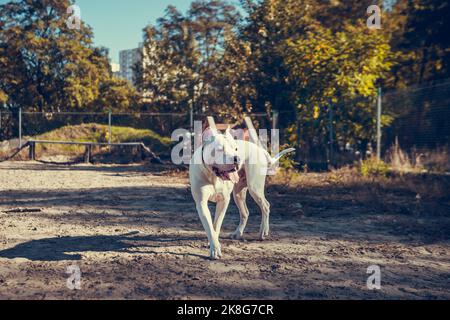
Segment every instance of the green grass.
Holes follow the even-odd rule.
[[[67,141],[84,142],[103,142],[105,143],[109,141],[109,133],[108,126],[92,123],[73,126],[66,126],[34,137],[35,140]],[[147,129],[138,129],[127,127],[120,127],[114,126],[111,128],[112,134],[111,143],[142,142],[157,154],[170,154],[171,147],[172,143],[169,137],[163,137],[151,130]],[[78,155],[82,154],[84,150],[84,146],[60,145],[42,145],[37,148],[37,154],[56,155]]]

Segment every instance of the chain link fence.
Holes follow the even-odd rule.
[[[408,169],[415,168],[444,172],[450,172],[450,80],[412,87],[401,90],[388,92],[382,97],[384,113],[393,120],[383,128],[383,137],[382,142],[384,158],[395,167]]]
[[[5,111],[0,109],[0,151],[3,149],[15,148],[19,146],[19,110],[11,111]]]
[[[164,137],[169,137],[174,130],[180,128],[185,128],[189,129],[190,125],[189,114],[185,113],[101,113],[79,112],[60,112],[56,113],[36,112],[21,112],[20,110],[8,111],[0,111],[0,141],[13,140],[18,140],[21,135],[23,139],[34,139],[44,136],[52,131],[66,127],[86,126],[93,125],[101,126],[126,127],[138,130],[151,130],[155,133]],[[66,138],[77,139],[75,131],[73,137],[60,137],[61,141],[67,140]],[[98,142],[108,142],[106,141],[95,141]]]
[[[170,157],[171,142],[170,138],[173,131],[179,128],[190,128],[190,115],[183,113],[152,113],[148,112],[134,113],[106,113],[84,112],[59,112],[55,113],[39,112],[23,112],[19,110],[0,112],[0,154],[3,159],[16,149],[30,140],[68,142],[111,143],[115,144],[126,143],[143,143],[151,148],[151,150],[166,157]],[[67,156],[73,159],[83,154],[84,147],[80,146],[40,144],[37,154],[55,155],[59,154]],[[124,149],[122,155],[130,151]],[[97,150],[98,154],[103,150]]]
[[[449,172],[450,166],[450,79],[436,83],[405,88],[407,89],[384,92],[380,90],[378,99],[361,97],[334,103],[322,108],[315,118],[310,117],[306,120],[299,118],[295,111],[284,111],[279,113],[279,122],[288,123],[295,119],[300,127],[297,134],[304,143],[297,153],[297,160],[302,168],[306,166],[314,170],[323,170],[355,163],[368,158],[378,156],[398,169],[425,169]],[[292,143],[293,131],[286,135],[286,130],[280,130],[281,138],[281,143]],[[377,130],[380,123],[380,131]]]
[[[361,97],[347,101],[341,101],[326,108],[314,119],[301,119],[295,110],[275,112],[273,114],[257,113],[248,115],[257,129],[279,129],[281,146],[294,144],[293,136],[301,136],[304,143],[299,149],[296,158],[299,163],[313,169],[327,169],[331,165],[335,167],[349,164],[377,154],[378,141],[377,123],[381,120],[381,141],[380,146],[381,158],[399,165],[416,166],[434,162],[443,167],[448,167],[450,138],[450,80],[419,86],[383,93],[380,100]],[[155,139],[169,143],[172,133],[177,129],[192,130],[193,121],[205,122],[207,114],[174,113],[110,113],[66,112],[54,113],[7,111],[0,109],[0,150],[17,148],[20,143],[32,139],[59,141],[80,141],[108,143],[141,142],[156,145],[157,151],[170,156],[170,150],[154,143]],[[213,115],[217,123],[237,123],[228,115]],[[293,132],[284,126],[287,122],[300,124],[300,130]],[[379,119],[377,107],[382,107],[381,119]],[[243,121],[238,127],[245,128]],[[360,131],[357,138],[354,133]]]
[[[450,79],[443,82],[429,85],[412,87],[402,90],[387,92],[383,97],[383,108],[389,116],[395,120],[384,128],[383,137],[384,152],[397,142],[403,148],[408,151],[414,150],[430,150],[449,146],[450,140]]]

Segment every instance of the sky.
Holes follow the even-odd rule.
[[[136,48],[141,41],[142,43],[143,28],[150,23],[154,23],[158,18],[164,15],[164,11],[168,5],[175,5],[180,11],[185,12],[188,8],[190,4],[191,0],[76,0],[76,4],[80,7],[82,20],[93,28],[95,44],[109,49],[112,63],[119,63],[119,51],[122,50]]]
[[[192,0],[75,0],[76,4],[80,7],[82,20],[93,28],[95,45],[109,48],[111,61],[114,63],[119,63],[119,51],[122,50],[136,48],[142,40],[143,30],[146,25],[153,23],[160,17],[164,15],[164,12],[168,5],[175,5],[180,11],[185,12],[189,6]],[[10,0],[0,0],[0,4],[5,4]]]

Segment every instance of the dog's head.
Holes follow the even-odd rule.
[[[203,138],[205,142],[204,144],[203,153],[204,164],[212,170],[216,176],[225,181],[231,181],[234,183],[239,183],[239,176],[238,171],[241,169],[242,165],[237,143],[231,133],[231,129],[229,127],[225,134],[221,134],[214,130],[208,129],[205,133]]]

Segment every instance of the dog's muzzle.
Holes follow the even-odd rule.
[[[238,171],[239,171],[240,165],[238,159],[234,165],[234,167],[229,170],[225,171],[220,169],[217,167],[213,166],[212,169],[215,175],[219,178],[225,181],[231,181],[236,184],[237,183],[238,183],[240,179]]]

